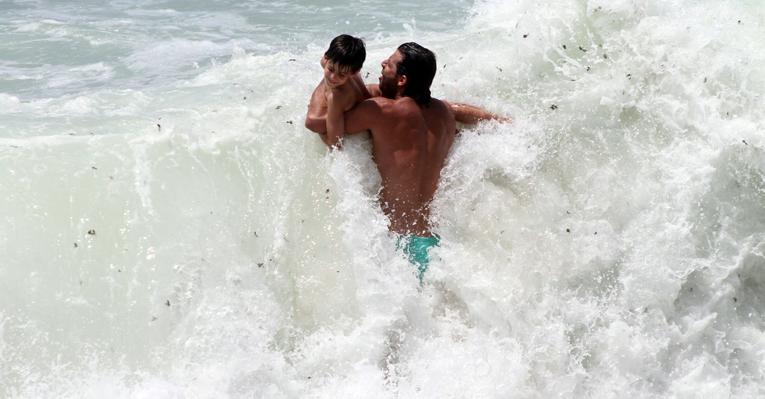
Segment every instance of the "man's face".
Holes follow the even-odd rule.
[[[379,87],[383,96],[384,97],[392,99],[396,97],[399,83],[402,77],[397,74],[397,65],[403,60],[403,56],[397,49],[393,54],[381,63],[382,68],[381,75],[379,79]]]
[[[330,88],[334,88],[345,84],[352,75],[351,71],[345,69],[341,69],[339,66],[323,57],[321,63],[324,73],[324,78],[325,82]]]

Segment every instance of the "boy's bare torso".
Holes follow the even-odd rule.
[[[327,115],[329,104],[334,101],[341,108],[343,112],[350,110],[356,104],[370,97],[370,93],[358,74],[354,74],[345,84],[331,89],[324,80],[320,81],[313,93],[311,102],[309,103],[309,107],[316,107],[313,109],[309,109],[309,117],[325,120]]]
[[[342,137],[345,127],[337,124],[342,123],[343,113],[351,109],[356,104],[370,97],[370,93],[357,72],[343,84],[335,87],[330,87],[324,79],[319,82],[312,95],[306,119],[306,127],[320,134],[323,141],[330,146],[336,144],[337,137],[327,137],[334,129],[334,136]]]

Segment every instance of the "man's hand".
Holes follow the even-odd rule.
[[[481,121],[494,120],[504,123],[512,123],[512,118],[491,113],[481,108],[466,104],[460,103],[451,103],[444,101],[451,109],[457,122],[465,124],[475,124]]]

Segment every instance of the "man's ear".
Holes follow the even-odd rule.
[[[322,68],[324,68],[327,62],[327,60],[326,56],[322,56],[321,60],[320,61],[320,66],[321,64]]]
[[[407,76],[405,75],[399,75],[398,77],[397,86],[402,87],[406,85],[407,81]]]

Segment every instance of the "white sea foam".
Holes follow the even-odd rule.
[[[365,135],[349,137],[343,152],[330,153],[302,124],[308,97],[321,76],[318,61],[326,44],[323,39],[292,46],[250,38],[191,35],[140,46],[140,40],[100,61],[83,60],[72,71],[39,65],[30,68],[48,79],[93,78],[86,86],[62,85],[56,93],[17,83],[0,93],[0,218],[5,225],[0,231],[0,396],[21,398],[330,397],[414,398],[679,397],[761,397],[765,392],[765,152],[763,96],[765,90],[763,10],[748,3],[593,1],[480,1],[466,22],[438,32],[421,20],[382,36],[369,29],[364,77],[374,82],[381,62],[402,41],[417,40],[439,55],[434,95],[514,115],[514,124],[487,123],[463,130],[449,158],[433,207],[435,230],[442,238],[421,289],[388,229],[375,197],[380,183]],[[161,18],[187,15],[178,2],[119,14]],[[178,68],[208,58],[191,74]],[[88,31],[81,25],[62,28],[72,32]],[[353,17],[337,13],[331,22]],[[4,64],[3,71],[25,66]]]

